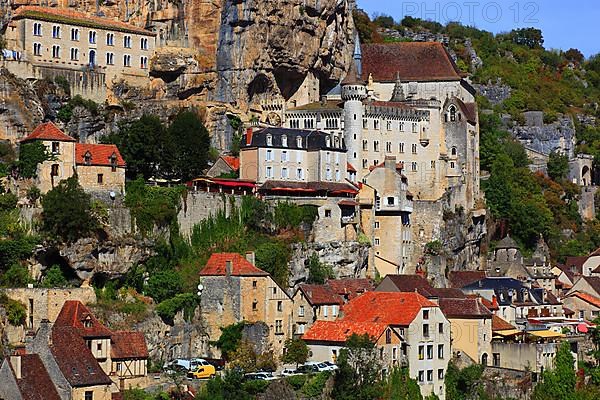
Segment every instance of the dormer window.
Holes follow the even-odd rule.
[[[331,147],[331,140],[330,136],[326,136],[326,147],[329,147],[327,148]]]
[[[91,165],[92,156],[90,152],[88,151],[87,151],[84,156],[84,164],[88,166]]]
[[[297,136],[296,139],[296,145],[298,148],[302,148],[302,138],[301,136]]]
[[[287,137],[286,135],[282,135],[282,145],[283,147],[287,147],[288,146]]]
[[[272,137],[270,134],[266,136],[266,140],[267,146],[272,146]]]
[[[86,328],[90,328],[92,327],[92,323],[91,319],[87,318],[89,319],[84,320],[83,322],[83,326]]]

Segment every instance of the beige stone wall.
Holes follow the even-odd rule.
[[[48,160],[38,165],[36,183],[36,185],[44,195],[54,187],[62,180],[67,179],[74,175],[75,169],[75,142],[63,142],[41,141],[47,148],[49,153],[53,155],[54,160]],[[52,176],[51,174],[53,165],[58,165],[58,176]],[[52,148],[52,143],[58,143],[59,150],[53,153]]]
[[[92,165],[88,166],[84,165],[78,165],[77,170],[78,180],[81,186],[86,190],[95,190],[114,191],[118,193],[124,193],[125,189],[125,168],[119,167],[114,170],[109,166],[102,166]],[[100,184],[100,174],[102,182]]]
[[[491,318],[483,319],[468,319],[450,318],[452,343],[452,348],[453,352],[460,351],[468,356],[477,363],[481,363],[483,354],[487,354],[488,366],[492,364],[491,341],[492,337]]]
[[[246,180],[257,181],[259,176],[258,151],[257,149],[244,149],[240,151],[240,179]]]
[[[266,315],[264,321],[270,327],[270,338],[276,356],[282,356],[284,345],[287,339],[292,337],[292,327],[293,321],[292,317],[293,311],[293,302],[287,294],[270,277],[267,278],[266,307]]]
[[[308,301],[302,292],[299,289],[293,297],[293,323],[294,321],[293,333],[300,335],[307,332],[312,325],[315,317],[314,313],[313,308]]]
[[[563,299],[563,306],[569,308],[575,312],[574,318],[583,318],[589,321],[595,320],[600,314],[600,307],[597,307],[574,296],[570,296]]]
[[[112,393],[119,392],[114,385],[106,386],[102,386],[96,385],[98,386],[76,387],[71,389],[71,400],[85,400],[85,392],[91,392],[94,394],[92,396],[93,400],[112,400]]]
[[[497,354],[500,358],[500,367],[510,369],[535,372],[539,373],[544,370],[552,369],[554,360],[558,345],[558,343],[506,343],[494,341],[492,344],[492,353]],[[492,356],[490,363],[492,366],[493,358]]]
[[[96,302],[96,296],[93,287],[80,287],[82,288],[62,289],[26,288],[4,289],[4,293],[10,298],[18,301],[25,305],[27,309],[26,323],[28,329],[37,330],[40,326],[40,322],[45,319],[51,322],[55,321],[63,306],[67,300],[78,300],[85,304],[92,304]],[[10,342],[14,344],[21,342],[24,338],[23,336],[24,332],[20,329],[10,336]]]

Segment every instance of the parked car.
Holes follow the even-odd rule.
[[[244,379],[247,380],[263,380],[267,381],[277,379],[272,373],[268,372],[259,372],[255,373],[249,373],[244,375]]]
[[[314,364],[310,363],[306,363],[308,364],[300,365],[296,371],[302,374],[319,372],[318,369],[318,367]]]
[[[210,364],[206,365],[202,365],[198,366],[195,370],[189,372],[188,375],[189,378],[204,379],[210,379],[215,377],[216,371],[214,366]]]
[[[337,365],[329,361],[326,361],[322,363],[325,364],[327,366],[328,370],[333,371],[338,370],[339,368]]]
[[[172,370],[183,369],[188,372],[194,370],[199,366],[203,366],[212,365],[204,359],[200,358],[185,359],[181,358],[173,361],[165,365],[164,370]]]
[[[290,376],[301,375],[301,373],[297,371],[299,370],[293,369],[284,369],[281,373],[280,375],[285,377],[286,376]]]
[[[225,360],[221,359],[207,358],[204,359],[209,363],[214,366],[217,371],[221,371],[224,369],[225,365]]]
[[[303,365],[305,366],[312,366],[313,370],[313,372],[320,372],[329,371],[330,369],[328,365],[323,362],[308,362]]]

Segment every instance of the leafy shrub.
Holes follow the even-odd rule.
[[[24,178],[33,178],[37,177],[37,168],[39,164],[52,158],[45,145],[41,142],[35,141],[36,142],[22,143],[19,149],[19,159],[16,163],[20,176]]]
[[[18,264],[14,264],[0,276],[0,286],[5,287],[24,287],[31,282],[28,270],[24,267]]]
[[[166,300],[172,298],[177,294],[181,292],[183,285],[180,275],[175,271],[167,268],[166,270],[158,271],[149,277],[146,290],[146,294],[154,299],[158,304]]]
[[[12,193],[4,193],[0,194],[0,212],[3,211],[7,211],[11,210],[15,208],[17,204],[17,200],[18,200],[16,195]]]
[[[8,321],[11,325],[16,326],[20,326],[25,324],[26,318],[26,306],[20,302],[12,299],[9,299],[4,293],[0,293],[0,306],[4,307],[6,311]]]
[[[278,229],[295,228],[299,227],[303,223],[312,224],[315,220],[318,214],[318,208],[314,206],[299,206],[295,204],[287,202],[278,202],[274,211],[274,223]]]
[[[309,274],[308,278],[307,283],[321,284],[325,283],[326,280],[334,277],[334,273],[332,267],[328,265],[321,263],[319,258],[317,254],[313,253],[308,260]]]
[[[295,375],[287,377],[284,379],[291,385],[294,390],[299,390],[303,387],[306,382],[307,378],[307,375]]]
[[[306,382],[302,389],[303,394],[310,398],[315,398],[321,395],[325,387],[326,383],[329,378],[330,374],[329,372],[321,372],[308,377]]]
[[[270,383],[269,381],[257,380],[252,380],[250,381],[244,382],[243,387],[244,391],[251,395],[256,395],[264,392],[269,385]]]
[[[164,321],[172,324],[175,316],[179,311],[184,310],[184,317],[186,320],[190,320],[194,311],[194,310],[198,303],[198,298],[195,294],[189,293],[182,294],[179,294],[172,298],[162,301],[156,308],[156,312]]]
[[[78,107],[82,107],[88,111],[93,115],[97,115],[99,106],[92,100],[83,99],[80,95],[76,95],[66,104],[62,107],[57,114],[58,119],[66,123],[70,121],[72,117],[73,110]]]
[[[67,286],[68,282],[61,269],[59,265],[54,265],[47,270],[44,278],[42,282],[42,287],[49,288],[62,288]]]
[[[67,79],[63,76],[56,76],[54,79],[54,83],[62,89],[67,95],[70,94],[70,85]]]
[[[242,332],[246,322],[241,322],[233,324],[220,328],[221,334],[218,340],[212,343],[214,345],[219,349],[220,349],[225,359],[228,360],[230,355],[237,349],[241,342],[242,338]]]

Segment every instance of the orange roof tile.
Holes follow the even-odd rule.
[[[156,36],[156,34],[143,28],[137,27],[124,22],[118,21],[112,19],[95,16],[73,10],[61,8],[46,7],[30,5],[31,6],[23,6],[18,9],[13,19],[31,18],[32,19],[53,22],[60,22],[74,25],[125,32],[135,33],[148,36]]]
[[[348,300],[350,300],[365,292],[374,290],[373,283],[369,279],[363,278],[348,278],[342,279],[328,280],[326,283],[334,292]]]
[[[357,172],[357,171],[348,161],[347,164],[347,172]]]
[[[440,298],[439,303],[442,310],[447,318],[461,318],[488,319],[492,317],[492,313],[476,298]]]
[[[130,331],[114,331],[111,336],[111,359],[143,359],[148,358],[149,355],[144,335],[142,332]]]
[[[116,145],[112,144],[90,144],[76,143],[76,165],[86,165],[85,158],[88,151],[91,157],[90,161],[90,165],[99,166],[112,166],[111,162],[111,158],[114,154],[116,158],[116,163],[118,167],[125,167],[126,164],[119,151]]]
[[[200,273],[201,276],[225,276],[227,272],[226,267],[228,261],[231,261],[231,268],[230,275],[235,276],[268,276],[269,274],[253,265],[238,253],[213,253],[209,259],[204,269]]]
[[[509,330],[516,329],[514,326],[496,315],[492,315],[492,331],[496,331]]]
[[[237,171],[239,170],[240,164],[240,160],[238,157],[230,156],[221,156],[222,159],[230,166],[232,170]]]
[[[570,294],[569,297],[574,296],[586,302],[591,304],[596,307],[600,308],[600,298],[597,297],[583,292],[582,292],[577,291]]]
[[[300,291],[301,290],[311,305],[335,305],[335,304],[339,305],[343,304],[343,299],[337,294],[327,285],[302,284],[298,286]]]
[[[75,300],[67,300],[64,304],[55,322],[54,327],[70,327],[75,328],[80,335],[85,338],[111,337],[112,332],[101,323],[97,319],[85,305],[79,301]]]
[[[417,293],[396,292],[392,293],[380,292],[366,292],[366,293],[352,300],[343,307],[343,320],[364,323],[374,322],[400,326],[408,326],[414,319],[423,307],[440,307]]]
[[[362,335],[366,334],[376,341],[385,331],[388,325],[384,323],[367,323],[341,320],[333,321],[326,321],[318,320],[311,327],[301,338],[306,341],[314,341],[335,342],[344,343],[352,334]]]
[[[26,142],[36,140],[46,140],[61,141],[74,142],[77,140],[72,137],[66,134],[61,130],[52,122],[47,122],[39,125],[35,128],[31,134],[21,140],[21,142]]]

